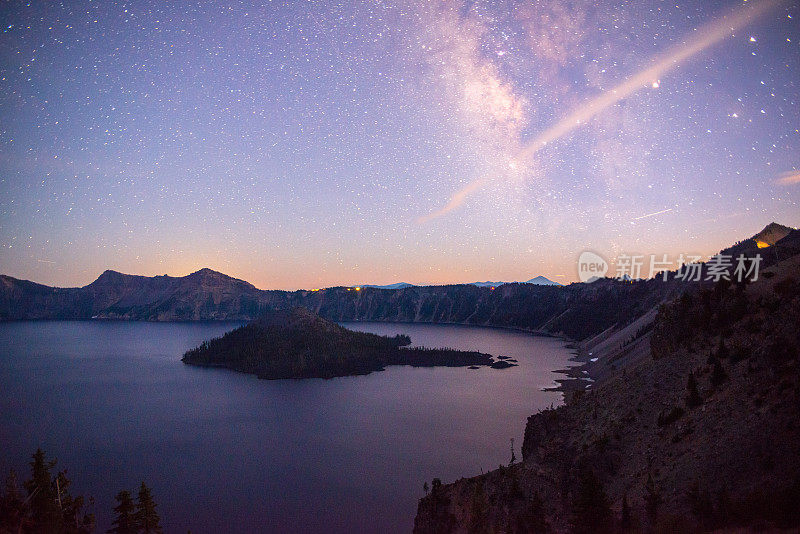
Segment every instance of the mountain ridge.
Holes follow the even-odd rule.
[[[628,282],[605,278],[590,284],[573,283],[565,286],[512,283],[489,288],[466,284],[437,286],[410,286],[389,291],[370,287],[339,287],[306,291],[262,290],[245,281],[205,268],[182,277],[129,275],[110,270],[105,271],[93,282],[81,288],[56,288],[0,274],[0,320],[61,319],[107,319],[161,321],[228,320],[252,320],[266,310],[303,306],[328,319],[336,321],[383,321],[449,323],[507,327],[563,336],[578,340],[614,325],[628,322],[679,290],[674,282],[663,283],[652,280]],[[759,248],[753,238],[744,240],[725,250],[764,255],[763,267],[800,248],[800,231],[790,229],[789,233],[768,248]]]
[[[160,321],[223,320],[251,320],[267,310],[303,306],[328,319],[336,321],[378,321],[452,323],[506,327],[578,338],[598,328],[605,328],[618,321],[627,321],[640,302],[656,303],[670,287],[649,281],[634,285],[606,279],[591,285],[549,286],[529,284],[507,284],[494,289],[467,285],[433,286],[415,286],[389,291],[381,289],[340,287],[311,291],[260,290],[248,283],[218,276],[204,277],[146,277],[109,273],[99,280],[81,288],[55,288],[0,275],[0,320],[63,319],[106,319]],[[602,318],[595,310],[605,310]]]

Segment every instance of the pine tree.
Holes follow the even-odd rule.
[[[540,495],[536,492],[534,492],[521,514],[516,519],[512,526],[512,532],[516,534],[526,534],[530,533],[543,534],[552,532],[552,527],[547,521],[544,507],[544,503]]]
[[[718,346],[716,353],[716,356],[721,359],[727,359],[730,355],[730,353],[724,342],[724,340],[721,336],[720,338]]]
[[[488,529],[488,503],[486,495],[483,489],[483,480],[481,477],[477,482],[474,491],[471,504],[470,515],[470,520],[468,532],[478,534],[485,533]]]
[[[56,459],[48,461],[44,453],[40,448],[33,455],[30,464],[32,477],[23,484],[28,494],[28,515],[27,520],[34,532],[47,532],[74,533],[80,534],[91,532],[94,527],[94,515],[81,513],[85,499],[81,496],[73,498],[69,492],[70,481],[67,477],[65,471],[59,471],[55,476],[51,475],[51,471],[57,463]]]
[[[693,372],[690,372],[687,382],[687,391],[686,404],[688,408],[698,407],[702,403],[702,398],[699,393],[696,379]]]
[[[69,487],[71,482],[66,475],[66,470],[57,472],[54,482],[56,493],[56,497],[64,526],[63,532],[87,533],[93,531],[95,524],[95,519],[93,514],[82,514],[82,510],[84,505],[84,496],[72,497],[69,491]]]
[[[5,489],[3,495],[4,498],[13,501],[17,501],[21,500],[21,495],[19,489],[18,478],[15,471],[11,469],[8,476],[6,480]]]
[[[578,484],[576,499],[573,504],[571,531],[575,534],[598,534],[613,532],[613,517],[608,498],[599,480],[590,468],[586,468],[581,472]]]
[[[645,487],[645,505],[649,522],[651,526],[655,525],[658,518],[659,509],[662,501],[661,495],[656,486],[651,474],[648,473],[647,481]]]
[[[620,528],[623,532],[627,532],[632,528],[633,524],[630,507],[627,498],[627,494],[624,494],[622,502],[621,511]]]
[[[156,504],[152,497],[150,489],[142,481],[138,495],[137,507],[135,515],[136,523],[141,533],[146,534],[150,534],[161,533],[160,518],[156,510]]]
[[[47,460],[44,452],[39,448],[32,456],[32,460],[29,464],[31,468],[31,478],[23,484],[28,494],[28,499],[32,518],[45,529],[58,530],[63,522],[57,500],[51,470],[57,464],[56,460]]]
[[[703,531],[709,530],[713,522],[714,511],[712,499],[708,491],[702,489],[698,481],[693,481],[688,490],[687,494],[687,498],[692,514],[694,515]]]
[[[25,504],[19,488],[17,477],[15,471],[11,470],[6,480],[5,486],[3,491],[0,495],[0,532],[18,532],[22,530],[22,526],[25,516]]]
[[[115,519],[112,524],[113,528],[108,531],[109,533],[120,534],[137,534],[138,532],[136,517],[136,507],[133,499],[129,491],[123,490],[118,493],[116,497],[118,505],[113,509],[116,515]]]
[[[711,382],[713,386],[717,387],[721,385],[727,378],[727,374],[724,369],[719,359],[715,358],[713,364],[713,368],[711,378]]]

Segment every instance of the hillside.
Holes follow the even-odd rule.
[[[647,329],[641,325],[622,336],[609,331],[582,345],[596,380],[587,391],[576,393],[567,405],[530,416],[526,426],[521,463],[476,477],[441,486],[420,501],[414,532],[524,532],[545,530],[588,532],[640,531],[673,532],[698,532],[737,527],[754,528],[800,527],[800,448],[800,332],[800,255],[772,265],[757,282],[745,286],[722,282],[710,287],[691,286],[680,296],[653,313],[654,321]]]
[[[437,366],[491,366],[498,369],[513,366],[501,360],[496,362],[491,356],[486,354],[445,349],[407,348],[411,340],[406,336],[385,337],[369,333],[351,331],[318,316],[303,308],[269,312],[248,324],[209,341],[185,353],[181,361],[191,365],[223,367],[269,379],[298,378],[330,378],[340,376],[360,375],[382,370],[388,365]]]
[[[184,277],[157,276],[151,277],[124,274],[108,270],[90,284],[81,288],[55,288],[0,275],[0,320],[31,319],[82,319],[99,318],[166,321],[181,320],[236,320],[251,319],[258,314],[260,302],[270,293],[259,290],[248,283],[208,269],[203,269]]]

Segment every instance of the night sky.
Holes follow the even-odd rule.
[[[0,13],[0,273],[60,286],[86,285],[106,269],[145,275],[184,275],[207,266],[266,288],[288,289],[405,281],[417,284],[528,279],[540,274],[564,283],[577,279],[576,257],[587,248],[610,257],[623,253],[712,254],[774,221],[800,226],[800,5],[796,2],[691,0],[674,2],[510,1],[397,2],[111,2],[1,2]]]

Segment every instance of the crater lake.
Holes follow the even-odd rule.
[[[269,531],[274,532],[410,532],[424,483],[438,477],[446,482],[494,469],[510,461],[510,438],[514,439],[517,460],[521,458],[522,437],[527,416],[562,401],[561,393],[541,391],[560,376],[552,372],[567,365],[572,353],[560,339],[501,329],[467,326],[393,323],[341,323],[348,328],[386,335],[409,334],[413,345],[471,350],[517,359],[519,366],[501,370],[492,369],[391,367],[369,375],[331,379],[263,380],[228,370],[187,366],[179,361],[185,351],[238,326],[239,322],[169,323],[94,321],[0,322],[0,473],[15,469],[21,481],[28,478],[30,455],[39,447],[58,460],[58,469],[67,469],[73,495],[94,496],[99,533],[110,527],[114,497],[122,488],[134,491],[142,480],[152,487],[165,532]]]

